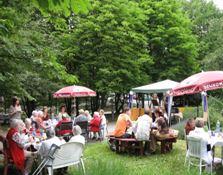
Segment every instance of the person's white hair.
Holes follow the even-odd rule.
[[[87,116],[88,115],[90,114],[88,110],[84,110],[86,111],[84,112]]]
[[[43,116],[43,114],[44,116],[43,111],[38,111],[38,116]]]
[[[11,119],[10,126],[12,128],[17,128],[19,125],[24,124],[22,120],[18,119],[13,119],[12,121]]]
[[[55,130],[53,129],[49,129],[46,131],[46,135],[48,139],[51,138],[53,138],[55,135]]]
[[[31,122],[32,122],[30,118],[26,118],[25,120],[25,124],[31,124]]]
[[[79,125],[75,125],[73,128],[73,135],[81,135],[82,131]]]
[[[79,112],[79,114],[84,114],[84,110],[82,109],[80,109]]]
[[[32,116],[37,116],[38,115],[38,111],[37,110],[33,110],[35,111],[32,111]]]

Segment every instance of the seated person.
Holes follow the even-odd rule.
[[[151,113],[150,108],[145,108],[144,113],[145,114],[141,116],[137,119],[136,124],[134,129],[135,131],[135,138],[138,140],[146,141],[145,143],[144,150],[145,154],[148,154],[149,149],[148,147],[149,145],[150,135],[152,124],[152,117],[150,115]]]
[[[80,126],[77,125],[73,127],[73,135],[69,141],[70,142],[78,142],[83,144],[84,146],[85,144],[85,138],[81,135],[82,131],[80,127]]]
[[[152,128],[157,128],[157,122],[159,118],[160,120],[160,117],[164,119],[166,123],[167,126],[168,124],[167,118],[165,118],[163,114],[160,109],[161,108],[157,108],[154,113],[155,119],[153,123],[152,124]]]
[[[137,119],[136,124],[134,129],[135,131],[135,137],[137,140],[141,140],[146,141],[150,139],[150,134],[152,123],[152,118],[149,116],[151,112],[150,113],[150,108],[145,108],[144,115],[141,116]]]
[[[100,116],[98,112],[94,112],[93,118],[90,122],[90,132],[93,132],[94,136],[93,137],[94,140],[95,138],[99,139],[100,136],[97,136],[96,133],[99,133],[100,129],[101,120]]]
[[[188,119],[188,120],[185,126],[185,134],[188,135],[190,131],[194,130],[195,128],[195,121],[192,117],[192,119]]]
[[[43,123],[43,119],[44,115],[42,111],[38,111],[38,116],[35,120],[35,122],[37,123],[38,129],[42,128],[40,129],[45,129],[45,127]]]
[[[64,140],[59,138],[60,137],[55,136],[55,131],[51,129],[46,131],[47,139],[47,140],[42,141],[42,143],[40,149],[39,148],[38,153],[41,157],[42,158],[46,157],[52,145],[52,144],[56,144],[57,146],[61,146],[60,145],[65,143],[65,141]]]
[[[32,112],[32,116],[30,117],[31,121],[32,128],[35,130],[38,130],[39,128],[39,123],[38,125],[39,119],[39,111],[35,110]]]
[[[209,164],[211,163],[212,159],[212,153],[210,147],[210,137],[208,133],[206,131],[205,133],[204,126],[204,122],[203,118],[196,118],[195,123],[195,129],[189,132],[189,136],[198,138],[202,138],[204,142],[205,143],[207,144],[202,145],[203,149],[202,150],[202,154],[201,152],[202,156],[203,160],[204,160]]]
[[[156,144],[157,146],[156,139],[159,138],[167,138],[171,136],[177,137],[178,133],[178,131],[176,130],[169,129],[168,125],[165,120],[164,117],[159,117],[157,120],[157,130],[153,130],[151,133],[150,138],[151,142],[150,143],[150,150],[151,152],[155,152],[156,150]]]
[[[126,130],[132,125],[132,123],[130,118],[131,112],[130,108],[126,107],[125,107],[122,114],[120,114],[117,120],[116,124],[115,129],[112,134],[113,135],[116,137],[121,137],[126,138],[131,137],[131,135],[127,133],[126,134]]]
[[[71,122],[70,118],[65,116],[62,116],[62,120],[59,121],[55,128],[57,136],[58,135],[67,135],[72,134],[72,129],[60,130],[60,127],[62,124],[63,123]]]
[[[34,157],[36,153],[27,151],[24,149],[25,145],[24,140],[22,137],[22,134],[21,134],[24,129],[24,124],[22,120],[18,119],[13,119],[10,124],[10,128],[7,134],[6,138],[8,142],[8,155],[13,161],[17,169],[21,171],[24,175],[28,175],[31,171],[32,166],[34,159]]]
[[[66,106],[64,104],[60,106],[60,111],[57,117],[55,118],[59,121],[62,120],[62,117],[69,118],[71,117],[67,114],[66,110]]]
[[[32,126],[32,122],[30,118],[26,118],[25,121],[25,126],[24,133],[27,134],[31,135],[33,130]]]
[[[84,111],[86,117],[87,117],[89,123],[92,119],[92,117],[87,109],[86,111],[85,109],[85,113]]]
[[[77,122],[89,121],[88,120],[88,119],[86,115],[85,114],[84,110],[82,109],[79,110],[79,115],[75,118],[74,123],[75,126]]]
[[[29,118],[33,121],[36,121],[38,117],[38,111],[36,110],[35,109],[32,113],[31,117]]]

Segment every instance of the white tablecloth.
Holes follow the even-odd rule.
[[[211,147],[216,146],[221,146],[221,152],[222,166],[223,164],[223,133],[219,133],[221,134],[215,134],[215,136],[211,136]]]

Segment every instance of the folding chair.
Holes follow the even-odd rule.
[[[60,137],[63,137],[65,141],[69,141],[70,138],[73,134],[72,130],[73,124],[73,122],[71,121],[65,121],[61,123],[60,126],[59,126],[55,128],[56,132],[56,135]]]
[[[83,135],[87,141],[89,133],[89,131],[88,126],[89,128],[88,123],[88,121],[79,121],[75,123],[77,124],[75,125],[79,125],[82,131],[82,134],[80,135]]]
[[[50,163],[51,165],[54,159],[55,159],[54,156],[55,152],[59,149],[61,148],[55,144],[53,144],[50,149],[48,155],[45,157],[37,168],[32,175],[36,175],[40,174],[42,170],[46,165]]]
[[[188,159],[188,170],[190,169],[190,165],[198,166],[199,168],[199,174],[201,175],[202,171],[202,167],[204,167],[208,165],[208,163],[203,159],[202,154],[205,151],[207,151],[207,142],[205,142],[202,138],[198,138],[190,136],[187,136],[188,146],[187,154],[186,155],[186,159]],[[192,162],[192,158],[199,160],[199,163],[195,164],[197,163]],[[211,175],[212,173],[212,160],[210,164],[211,168]]]

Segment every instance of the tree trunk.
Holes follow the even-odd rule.
[[[68,114],[71,115],[71,107],[72,103],[71,98],[66,98],[64,99],[67,111]]]
[[[35,110],[36,106],[35,101],[34,100],[30,101],[28,98],[24,97],[23,99],[22,97],[22,104],[24,108],[24,110],[27,116],[30,117],[32,115],[32,111]]]
[[[103,109],[106,107],[106,103],[107,99],[106,100],[106,95],[107,94],[103,93],[101,95],[101,101],[100,108]]]
[[[100,103],[99,99],[100,101],[99,97],[100,95],[97,91],[96,97],[92,98],[91,102],[91,106],[92,112],[97,111],[99,108]]]

